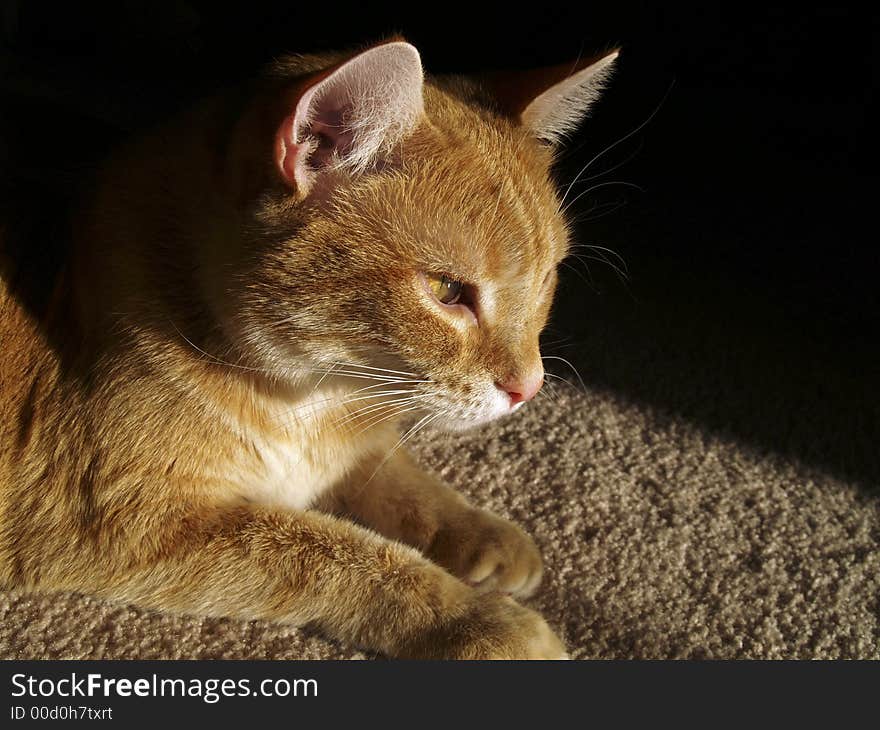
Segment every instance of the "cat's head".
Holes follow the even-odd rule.
[[[617,51],[580,64],[515,75],[487,75],[479,81],[454,78],[425,81],[418,52],[410,44],[396,40],[329,64],[316,59],[289,60],[284,68],[295,77],[286,89],[270,144],[257,147],[269,156],[271,182],[253,211],[248,227],[253,236],[246,265],[240,266],[235,297],[236,340],[281,377],[348,378],[363,406],[395,402],[387,411],[416,416],[446,428],[465,428],[509,413],[536,395],[545,377],[538,345],[557,282],[556,268],[568,251],[568,232],[550,172],[555,144],[582,119],[609,72]]]

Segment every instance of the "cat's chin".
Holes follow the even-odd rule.
[[[437,431],[455,433],[467,432],[494,422],[518,409],[516,407],[505,413],[487,414],[475,417],[467,417],[445,416],[435,419],[431,423],[431,429]]]

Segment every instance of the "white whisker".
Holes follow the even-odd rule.
[[[345,367],[358,368],[375,371],[390,373],[397,375],[406,375],[416,377],[419,375],[411,372],[394,370],[390,369],[345,362],[339,361],[335,361],[334,364]]]
[[[423,406],[417,403],[402,407],[398,406],[391,412],[387,414],[381,415],[378,419],[374,418],[362,428],[352,435],[352,438],[356,438],[370,429],[390,419],[402,416],[405,413],[417,410]]]
[[[397,442],[383,459],[373,472],[366,482],[362,485],[361,490],[365,489],[366,487],[387,462],[388,462],[397,450],[401,447],[424,426],[425,426],[440,415],[440,413],[436,413],[425,416],[406,432]]]
[[[413,395],[406,398],[394,399],[377,403],[373,403],[362,407],[353,412],[347,413],[341,418],[333,422],[333,425],[341,425],[349,422],[353,422],[368,414],[394,406],[409,404],[413,401],[419,399],[421,395]]]
[[[597,161],[606,154],[643,129],[657,114],[674,86],[674,80],[668,88],[658,104],[648,117],[640,124],[635,128],[615,142],[605,148],[596,155],[583,167],[569,184],[562,197],[560,204],[561,209],[572,188],[585,172]]]
[[[586,391],[586,387],[584,382],[580,374],[573,364],[565,358],[560,356],[550,355],[548,356],[542,356],[542,360],[552,359],[553,360],[557,360],[562,362],[568,366],[574,372],[578,379],[582,388]]]
[[[579,269],[565,261],[560,262],[562,266],[572,271],[586,284],[595,291],[597,291],[589,267],[585,265],[585,269],[589,278],[585,278]]]
[[[636,184],[623,181],[605,181],[607,182],[598,183],[581,192],[565,205],[565,207],[560,210],[560,214],[563,215],[582,197],[598,189],[613,185],[620,185],[633,188],[638,190],[644,193],[644,189],[640,186]]]

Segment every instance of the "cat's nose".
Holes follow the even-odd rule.
[[[544,373],[542,369],[526,375],[511,377],[501,381],[496,381],[495,385],[507,394],[510,400],[511,407],[515,407],[534,398],[542,386],[544,381]]]

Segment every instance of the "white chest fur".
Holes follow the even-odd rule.
[[[334,426],[341,414],[322,395],[297,404],[295,408],[281,406],[272,415],[270,428],[244,432],[245,452],[237,468],[234,480],[237,493],[250,502],[281,509],[304,509],[309,507],[324,491],[343,480],[362,456],[366,447],[363,439],[353,439],[351,434]]]

